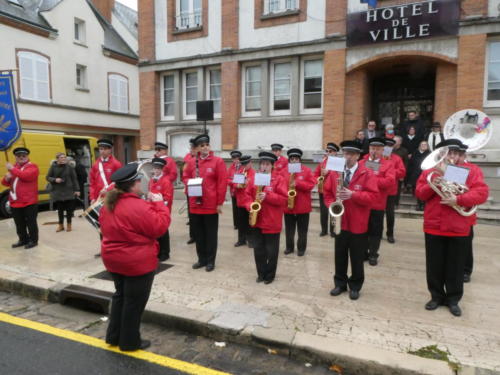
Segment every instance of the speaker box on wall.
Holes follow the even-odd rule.
[[[213,101],[211,100],[207,100],[209,101],[197,101],[196,103],[197,121],[209,121],[214,119]]]

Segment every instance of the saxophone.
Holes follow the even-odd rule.
[[[343,173],[339,173],[337,184],[337,192],[336,194],[337,198],[335,202],[331,203],[328,209],[329,214],[331,219],[331,223],[334,229],[334,234],[339,234],[341,230],[341,224],[342,216],[344,213],[344,206],[342,202],[338,196],[343,187]]]
[[[318,193],[322,194],[323,192],[324,186],[324,182],[325,176],[319,176],[317,179],[318,189]]]
[[[297,192],[295,188],[295,173],[292,173],[290,176],[288,194],[288,209],[293,209],[295,205],[295,200],[297,193]]]
[[[258,197],[261,192],[262,192],[263,188],[263,186],[257,186],[256,194],[254,202],[251,204],[249,214],[249,224],[252,228],[256,225],[259,211],[261,210],[261,201]]]
[[[247,184],[246,185],[247,177],[247,173],[249,173],[245,170],[244,174],[245,178],[245,183],[243,184],[237,184],[237,188],[239,189],[243,189],[246,188]]]

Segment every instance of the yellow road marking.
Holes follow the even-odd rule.
[[[55,336],[81,343],[98,348],[109,351],[146,361],[165,367],[181,371],[187,374],[200,375],[230,375],[229,373],[213,370],[205,367],[171,358],[153,353],[141,350],[133,352],[125,352],[121,351],[116,347],[109,346],[103,340],[82,334],[50,326],[49,325],[24,319],[0,312],[0,321],[10,324],[16,325],[38,331]]]

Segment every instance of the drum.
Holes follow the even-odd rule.
[[[100,233],[99,213],[104,204],[104,199],[99,199],[95,202],[84,211],[83,215],[88,222]]]

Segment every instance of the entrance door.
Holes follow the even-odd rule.
[[[435,73],[433,72],[417,77],[413,77],[408,74],[387,75],[377,77],[373,80],[372,89],[373,116],[382,130],[384,125],[390,123],[394,124],[397,128],[407,117],[407,113],[414,109],[424,121],[426,127],[430,127],[433,120],[434,99],[435,91]]]

